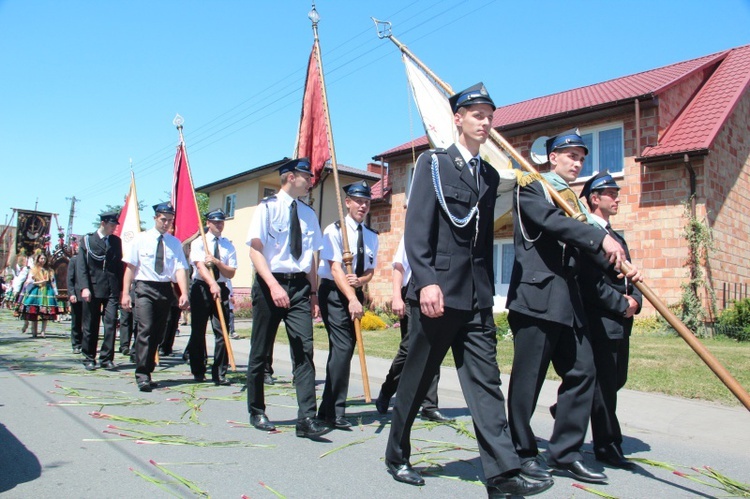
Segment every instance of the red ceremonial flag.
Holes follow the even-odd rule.
[[[296,150],[295,157],[310,157],[313,185],[317,184],[325,164],[331,157],[328,140],[326,112],[323,100],[322,85],[316,55],[316,46],[314,43],[309,60]]]
[[[180,143],[178,146],[174,164],[174,170],[172,196],[172,204],[175,210],[174,231],[174,235],[183,243],[197,234],[200,228],[200,217],[194,192],[192,179],[187,158],[187,154],[184,147],[184,143]]]

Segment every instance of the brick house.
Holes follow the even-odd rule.
[[[497,108],[492,125],[528,160],[544,138],[577,126],[591,150],[579,180],[572,186],[578,191],[586,179],[601,169],[609,169],[622,188],[620,211],[612,225],[623,233],[629,244],[633,260],[643,271],[647,283],[668,305],[678,302],[689,273],[685,267],[689,247],[683,235],[687,209],[708,222],[715,238],[715,251],[704,265],[707,279],[716,294],[719,311],[735,296],[730,292],[750,281],[750,151],[750,44],[671,65]],[[380,232],[379,268],[368,289],[375,305],[390,301],[390,262],[403,231],[406,199],[416,157],[429,147],[425,136],[376,155],[373,159],[387,166],[387,188],[371,208],[371,225]],[[495,221],[496,310],[503,310],[513,260],[512,223],[507,215]],[[547,171],[550,165],[542,163],[537,169]],[[654,312],[649,303],[643,313]]]

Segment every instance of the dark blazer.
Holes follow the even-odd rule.
[[[405,247],[412,274],[407,293],[407,299],[418,300],[420,291],[425,286],[438,284],[442,290],[445,307],[461,310],[473,310],[473,287],[476,291],[477,304],[480,309],[492,307],[494,291],[493,252],[493,215],[499,176],[491,165],[482,161],[480,167],[480,189],[456,146],[452,145],[446,150],[441,149],[428,151],[419,156],[415,169],[406,218]],[[432,179],[431,165],[433,153],[438,159],[440,178],[446,205],[455,217],[464,218],[479,200],[479,226],[477,231],[476,216],[463,228],[455,227],[439,203]]]
[[[566,216],[565,211],[546,200],[541,181],[535,181],[524,187],[517,186],[513,201],[514,237],[515,257],[509,287],[506,307],[512,311],[571,327],[586,325],[586,320],[576,278],[579,267],[581,250],[591,253],[599,251],[606,232],[601,229]],[[526,241],[525,235],[534,242]],[[518,225],[522,222],[523,229]]]
[[[631,333],[633,318],[624,318],[623,315],[628,307],[628,302],[624,295],[629,294],[637,301],[639,313],[642,303],[642,292],[631,283],[617,277],[618,273],[610,263],[601,254],[585,255],[579,278],[582,296],[589,324],[589,329],[592,335],[614,339],[622,339]],[[628,261],[630,261],[630,255],[626,240],[614,231],[609,230],[609,234],[617,240],[624,248]]]
[[[117,236],[109,235],[109,247],[108,250],[103,239],[99,237],[98,231],[85,236],[79,251],[76,276],[78,292],[87,287],[94,297],[99,298],[115,297],[119,298],[122,286],[123,272],[121,239]],[[93,256],[105,256],[104,260],[98,259]]]
[[[67,277],[67,290],[68,296],[75,296],[79,301],[81,298],[80,291],[82,290],[77,285],[77,266],[79,259],[78,254],[71,257],[68,264]]]

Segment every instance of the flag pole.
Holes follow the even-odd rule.
[[[173,123],[177,128],[179,134],[180,146],[185,157],[185,161],[190,182],[191,191],[193,192],[193,199],[196,211],[199,216],[199,232],[203,242],[204,250],[208,256],[208,249],[206,235],[202,223],[200,223],[200,213],[195,195],[193,182],[183,134],[183,126],[184,120],[178,113],[173,121]],[[222,331],[222,335],[226,346],[228,358],[232,371],[236,371],[236,366],[233,351],[228,332],[221,302],[221,297],[215,299],[215,303]]]
[[[644,282],[636,282],[635,285],[655,308],[679,334],[684,340],[745,407],[750,411],[750,395],[716,358],[706,348],[688,328]],[[371,18],[375,24],[380,39],[388,38],[398,47],[400,51],[411,59],[439,86],[448,94],[454,93],[451,87],[439,78],[403,44],[392,35],[390,22],[375,19]],[[489,137],[517,161],[523,169],[532,174],[540,175],[538,171],[511,145],[494,128],[490,128]],[[562,208],[569,216],[580,221],[585,221],[585,215],[575,210],[560,196],[558,192],[547,183],[544,177],[540,177],[543,185],[558,207]],[[626,273],[632,268],[630,262],[624,261],[620,264],[622,271]]]
[[[348,274],[353,273],[352,266],[353,256],[349,247],[346,224],[342,206],[341,191],[336,156],[326,91],[317,26],[320,18],[313,3],[312,9],[308,16],[311,21],[314,35],[314,51],[321,83],[321,92],[327,127],[327,133],[330,146],[332,168],[336,190],[336,197],[341,230],[342,234],[343,250],[342,258]],[[363,383],[364,393],[366,403],[371,403],[371,395],[364,347],[360,319],[358,318],[353,320]]]

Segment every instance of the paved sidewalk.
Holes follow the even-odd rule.
[[[153,378],[162,385],[150,394],[140,393],[135,387],[132,366],[126,358],[117,357],[118,372],[86,372],[70,350],[66,324],[52,324],[45,340],[20,334],[20,323],[0,310],[0,480],[0,493],[5,497],[191,497],[203,491],[213,497],[292,498],[386,497],[421,498],[486,497],[471,424],[454,369],[443,368],[440,386],[440,404],[447,414],[457,417],[460,424],[453,426],[418,423],[412,435],[414,449],[413,464],[425,474],[426,486],[414,487],[395,482],[386,472],[382,459],[391,419],[379,415],[372,404],[365,404],[358,360],[354,357],[348,414],[355,426],[352,432],[334,431],[318,442],[294,437],[296,406],[287,346],[279,343],[275,350],[274,366],[279,382],[266,390],[269,417],[281,430],[271,435],[249,427],[243,385],[250,340],[232,341],[238,370],[229,377],[236,383],[228,388],[195,383],[179,354],[163,359]],[[625,390],[621,391],[620,412],[626,438],[623,448],[632,456],[684,466],[710,466],[735,479],[749,482],[750,413],[743,409]],[[587,463],[609,474],[609,484],[592,488],[622,498],[723,496],[725,492],[676,476],[668,470],[642,463],[635,472],[602,468],[592,457],[589,443],[584,447]],[[544,387],[533,423],[543,449],[553,425],[547,408],[555,399],[556,384],[547,382]],[[553,487],[539,498],[597,497],[571,485],[577,482],[560,476]],[[391,361],[367,358],[372,396],[376,397]],[[315,359],[320,396],[328,352],[316,351]],[[174,348],[179,353],[187,340],[189,327],[183,326]],[[94,412],[135,419],[124,421],[91,417]],[[169,473],[195,485],[194,491]]]

